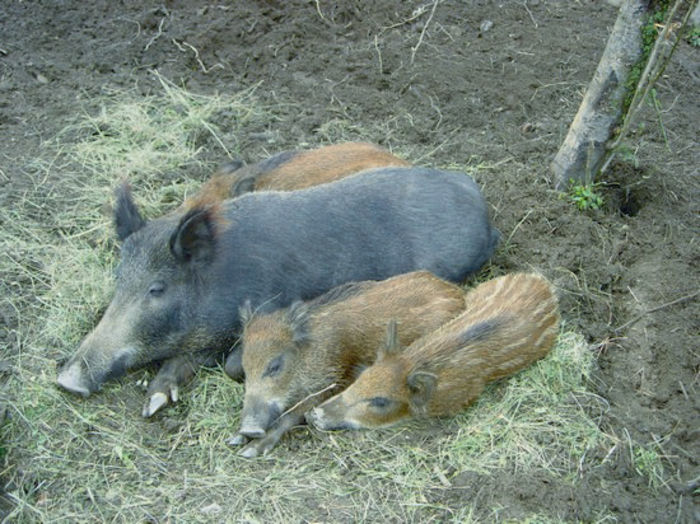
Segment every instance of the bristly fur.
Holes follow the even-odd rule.
[[[550,284],[539,275],[523,273],[508,275],[485,282],[469,292],[465,297],[466,309],[459,315],[432,332],[420,337],[402,351],[389,350],[394,347],[395,325],[390,321],[384,350],[380,349],[378,359],[346,389],[317,408],[309,415],[315,425],[325,429],[351,426],[371,428],[389,425],[411,416],[439,416],[457,412],[474,401],[488,382],[511,375],[546,355],[554,344],[558,335],[559,314],[556,296]],[[389,401],[383,406],[373,405],[374,398],[385,398]]]
[[[246,381],[246,395],[243,411],[248,420],[266,420],[264,404],[281,404],[286,409],[311,393],[322,390],[332,384],[336,384],[340,390],[353,382],[377,357],[377,350],[385,343],[388,323],[395,327],[398,319],[405,328],[401,334],[401,342],[405,345],[436,328],[462,311],[464,307],[464,292],[459,286],[447,282],[426,271],[417,271],[400,275],[381,281],[365,281],[341,285],[321,297],[305,303],[297,302],[285,310],[275,312],[250,324],[243,338]],[[281,356],[285,371],[275,377],[262,377],[267,365]],[[328,391],[313,400],[315,406],[336,391]],[[290,351],[290,341],[296,343]],[[394,345],[399,347],[399,341],[395,339]]]
[[[314,312],[321,307],[330,305],[350,298],[356,296],[372,287],[376,283],[373,281],[362,281],[360,282],[350,282],[337,286],[324,294],[307,302],[307,306],[310,313]]]
[[[334,181],[370,168],[393,166],[409,166],[409,163],[395,156],[388,151],[373,144],[358,142],[350,142],[322,147],[308,151],[285,151],[253,164],[245,165],[240,161],[233,161],[223,165],[219,169],[201,188],[197,194],[183,203],[180,210],[185,212],[196,207],[207,206],[251,192],[265,190],[289,191],[306,188]]]
[[[471,326],[465,331],[458,334],[455,341],[457,345],[461,347],[471,343],[477,343],[486,340],[510,321],[512,321],[512,315],[507,314],[503,314],[495,317],[484,320]]]

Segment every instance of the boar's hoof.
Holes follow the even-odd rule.
[[[226,441],[227,445],[231,446],[233,447],[242,445],[247,443],[249,439],[247,437],[240,433],[237,434],[231,437]]]
[[[144,406],[142,412],[142,416],[146,418],[150,417],[172,401],[174,403],[178,401],[179,397],[178,387],[175,385],[171,385],[167,388],[167,392],[157,391],[152,393]]]
[[[256,427],[242,427],[238,432],[245,437],[253,439],[258,439],[264,437],[266,433],[262,428]]]
[[[143,409],[142,414],[143,417],[147,418],[151,416],[157,412],[160,408],[168,404],[169,399],[167,395],[161,392],[155,392],[149,399]]]
[[[151,395],[143,409],[141,415],[145,418],[151,417],[161,408],[168,405],[170,401],[177,402],[177,387],[175,387],[170,390],[170,397],[161,391],[157,391]]]

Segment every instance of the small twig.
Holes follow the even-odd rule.
[[[231,153],[218,136],[214,130],[205,120],[201,119],[200,121],[202,125],[206,128],[217,142],[224,151],[229,158],[233,158]]]
[[[455,128],[449,135],[449,136],[429,152],[422,155],[416,160],[416,165],[420,164],[424,159],[429,158],[441,149],[456,135],[462,131],[460,128]]]
[[[282,419],[286,415],[290,413],[295,412],[298,408],[303,407],[305,403],[309,400],[322,394],[338,386],[334,383],[318,391],[310,394],[301,400],[281,414],[275,421]]]
[[[422,30],[417,43],[415,47],[412,48],[411,57],[410,61],[412,65],[414,62],[416,53],[421,45],[425,34],[429,25],[432,20],[438,4],[439,4],[440,0],[435,0],[432,6],[431,12],[428,19],[425,24]]]
[[[530,17],[536,29],[538,28],[538,24],[533,15],[527,4],[527,0],[524,0],[523,5]]]
[[[693,298],[700,294],[700,289],[698,291],[653,308],[643,312],[636,317],[622,325],[614,329],[614,332],[619,332],[630,325],[634,324],[646,315],[652,313],[679,303],[684,302]]]
[[[504,245],[509,245],[512,238],[516,232],[523,223],[530,215],[534,210],[535,209],[529,209],[525,215],[523,217],[516,225],[508,237]]]
[[[434,125],[433,129],[438,129],[443,119],[443,115],[439,107],[434,101],[432,96],[428,94],[428,99],[430,103],[431,108],[432,108],[437,112],[438,116],[438,122]]]
[[[425,6],[420,6],[413,11],[411,17],[399,22],[395,23],[391,25],[382,27],[381,30],[382,31],[402,26],[415,20],[424,14],[427,10]]]
[[[602,461],[601,464],[605,464],[612,454],[616,451],[618,444],[619,443],[615,443],[610,449]]]
[[[643,101],[665,69],[680,39],[676,39],[669,52],[662,54],[662,49],[666,44],[670,31],[676,26],[671,22],[676,12],[684,0],[677,0],[667,15],[667,20],[662,32],[657,37],[633,96],[617,137],[611,145],[607,146],[608,151],[614,151],[625,137]],[[688,19],[695,6],[691,5],[686,13],[680,27],[681,31],[687,25]],[[606,167],[610,162],[606,162]]]
[[[144,51],[147,51],[152,44],[163,34],[163,26],[166,19],[165,15],[160,21],[159,24],[158,29],[158,33],[151,38],[144,48]]]
[[[200,57],[199,52],[195,47],[183,40],[180,45],[174,37],[172,41],[178,48],[181,52],[186,52],[183,46],[185,46],[194,52],[196,60],[203,72],[207,74],[214,69],[219,68],[224,69],[224,67],[221,63],[217,63],[210,68],[206,67]]]
[[[379,64],[379,71],[380,75],[383,74],[383,63],[382,59],[381,50],[379,49],[378,40],[378,35],[375,35],[374,40],[374,46],[377,52]]]
[[[327,19],[326,19],[321,10],[320,5],[320,0],[315,0],[316,9],[319,16],[324,22],[325,23],[329,25],[333,25],[334,24]]]

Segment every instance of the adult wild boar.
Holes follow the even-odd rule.
[[[334,287],[349,281],[379,280],[422,268],[450,281],[459,281],[480,267],[492,254],[500,234],[490,224],[485,202],[473,180],[465,174],[431,169],[390,167],[367,171],[335,182],[300,191],[251,193],[209,206],[201,203],[181,217],[175,214],[145,222],[125,185],[118,190],[115,217],[117,235],[122,244],[114,296],[102,319],[58,373],[58,385],[72,392],[86,396],[99,389],[106,380],[123,375],[129,369],[157,361],[166,361],[156,377],[160,389],[150,395],[175,397],[180,376],[167,365],[187,353],[194,363],[207,362],[231,348],[240,332],[239,307],[248,299],[253,307],[277,308],[320,295]],[[145,414],[151,413],[147,402]]]

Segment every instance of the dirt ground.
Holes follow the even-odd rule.
[[[233,130],[224,113],[217,118],[224,143],[248,162],[282,150],[357,139],[377,142],[418,165],[469,168],[482,187],[505,240],[493,262],[493,273],[535,268],[550,277],[560,290],[563,317],[585,335],[599,355],[593,390],[608,403],[601,423],[606,432],[657,446],[664,465],[664,486],[652,487],[636,473],[627,453],[617,450],[597,468],[582,473],[573,486],[536,475],[524,478],[512,472],[456,478],[454,488],[441,494],[443,505],[478,500],[481,507],[503,506],[503,518],[516,518],[534,511],[566,516],[567,520],[591,521],[604,510],[623,522],[688,522],[700,520],[698,493],[700,445],[698,250],[698,85],[700,81],[699,50],[683,40],[657,89],[659,112],[647,103],[627,145],[602,182],[603,209],[580,211],[553,190],[548,167],[576,111],[617,14],[615,8],[601,0],[571,0],[399,2],[395,0],[206,2],[6,1],[0,8],[0,205],[9,206],[32,180],[31,160],[46,153],[41,144],[61,130],[76,113],[96,111],[96,99],[110,89],[137,87],[144,94],[159,89],[150,69],[196,93],[239,91],[257,85],[256,94],[275,116],[263,125]],[[16,352],[20,311],[1,310],[3,351]],[[60,170],[43,184],[60,189]],[[219,151],[208,137],[202,140],[203,151]],[[186,173],[204,180],[209,173]],[[224,159],[211,153],[212,165]]]

